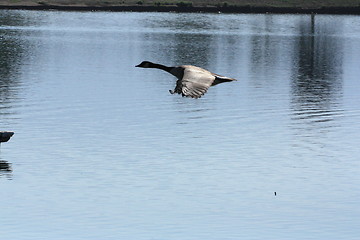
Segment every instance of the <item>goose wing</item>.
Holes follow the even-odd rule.
[[[199,98],[206,93],[208,89],[213,83],[215,79],[215,76],[214,76],[208,71],[201,68],[196,67],[192,66],[183,66],[184,70],[183,78],[182,78],[180,82],[181,86],[181,89],[183,96],[195,98]]]

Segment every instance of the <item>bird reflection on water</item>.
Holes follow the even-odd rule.
[[[0,160],[0,179],[3,175],[4,176],[8,178],[11,178],[12,175],[12,171],[11,164],[6,161],[2,160]]]

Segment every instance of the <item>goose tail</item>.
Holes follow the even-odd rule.
[[[237,81],[237,79],[227,77],[219,75],[215,75],[215,79],[212,85],[214,86],[214,85],[222,83],[227,82]]]

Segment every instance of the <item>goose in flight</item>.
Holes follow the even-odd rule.
[[[168,72],[178,78],[175,89],[168,91],[172,94],[177,93],[183,96],[195,98],[199,98],[206,93],[209,87],[216,85],[220,83],[227,82],[236,81],[236,79],[226,77],[216,74],[210,72],[202,68],[190,65],[183,65],[171,67],[166,66],[159,64],[153,63],[148,61],[144,61],[135,67],[148,68],[157,68]]]

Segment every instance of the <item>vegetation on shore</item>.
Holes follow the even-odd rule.
[[[225,9],[265,9],[273,9],[304,10],[311,9],[309,10],[340,9],[346,9],[351,12],[360,14],[360,0],[0,0],[0,8],[22,8],[45,9],[54,7],[61,9],[91,8],[121,10],[121,7],[132,7],[136,8],[155,7],[159,7],[172,9],[177,8],[182,8]]]

